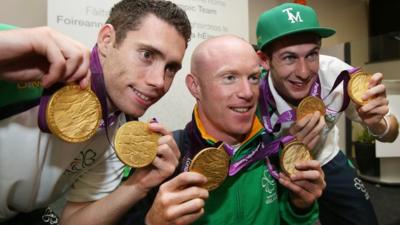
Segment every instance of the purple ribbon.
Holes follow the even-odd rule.
[[[290,136],[285,136],[276,140],[265,145],[264,142],[261,142],[257,149],[253,151],[252,152],[241,159],[235,162],[230,164],[229,171],[229,176],[233,176],[239,172],[242,169],[250,165],[254,162],[265,159],[269,156],[273,156],[278,154],[280,147],[281,146],[295,139],[294,137],[289,135]],[[276,178],[278,178],[273,175],[273,173],[277,174],[274,170],[271,163],[267,164],[271,174],[272,175]],[[225,144],[227,147],[233,149],[230,146]]]

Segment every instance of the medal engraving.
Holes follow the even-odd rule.
[[[144,167],[152,163],[156,156],[158,147],[158,140],[161,135],[157,133],[150,131],[147,124],[142,122],[136,121],[131,121],[126,123],[118,129],[114,140],[115,150],[118,157],[121,161],[127,165],[135,168],[139,168]]]
[[[302,143],[297,141],[293,141],[286,145],[283,150],[280,157],[280,162],[282,170],[289,176],[297,172],[295,165],[297,162],[301,162],[305,161],[312,160],[312,157],[308,148],[305,144]]]
[[[364,94],[368,89],[369,83],[370,78],[371,80],[372,75],[362,71],[357,71],[356,73],[352,74],[347,89],[348,87],[348,93],[353,102],[354,102],[359,105],[363,105],[367,104],[368,100],[365,101],[361,99]]]
[[[306,116],[306,115],[314,113],[315,111],[319,111],[321,116],[324,116],[326,111],[325,106],[323,102],[320,98],[312,96],[308,96],[301,101],[296,110],[296,113],[297,121],[300,120]]]
[[[230,158],[223,148],[205,148],[198,153],[194,158],[188,170],[192,172],[197,172],[202,174],[207,178],[207,182],[202,187],[210,191],[215,189],[220,186],[227,176],[229,167],[229,162]]]
[[[46,121],[51,132],[63,140],[72,143],[79,143],[87,140],[94,135],[98,127],[102,116],[100,103],[96,95],[89,89],[82,90],[78,85],[67,85],[55,92],[51,97],[46,110]]]

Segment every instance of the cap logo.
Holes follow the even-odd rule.
[[[299,10],[295,15],[291,12],[294,9],[292,8],[287,8],[281,11],[287,13],[288,16],[288,20],[292,21],[291,22],[291,23],[302,22],[303,22],[302,18],[301,18]]]

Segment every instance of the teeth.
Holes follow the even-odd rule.
[[[248,107],[244,108],[233,108],[232,107],[233,111],[242,113],[245,112],[249,111],[250,108]]]
[[[150,98],[147,96],[146,96],[139,92],[135,89],[134,88],[134,92],[135,92],[137,96],[146,101],[148,101]]]

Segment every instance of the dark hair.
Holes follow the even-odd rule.
[[[272,59],[273,52],[277,49],[275,49],[278,42],[279,43],[282,39],[286,38],[290,37],[289,38],[293,37],[295,39],[299,35],[309,35],[316,38],[314,39],[316,40],[318,45],[321,46],[321,37],[319,34],[312,32],[308,32],[308,31],[306,32],[302,32],[290,34],[283,37],[277,39],[269,43],[262,48],[261,51],[267,55],[268,57]]]
[[[154,15],[160,19],[173,26],[182,36],[186,42],[186,46],[190,39],[191,33],[191,26],[187,16],[184,10],[180,8],[175,4],[169,1],[159,0],[122,0],[113,6],[111,10],[110,15],[106,22],[107,23],[113,25],[116,32],[116,45],[120,44],[125,38],[128,31],[133,31],[138,29],[144,17],[150,14]]]

